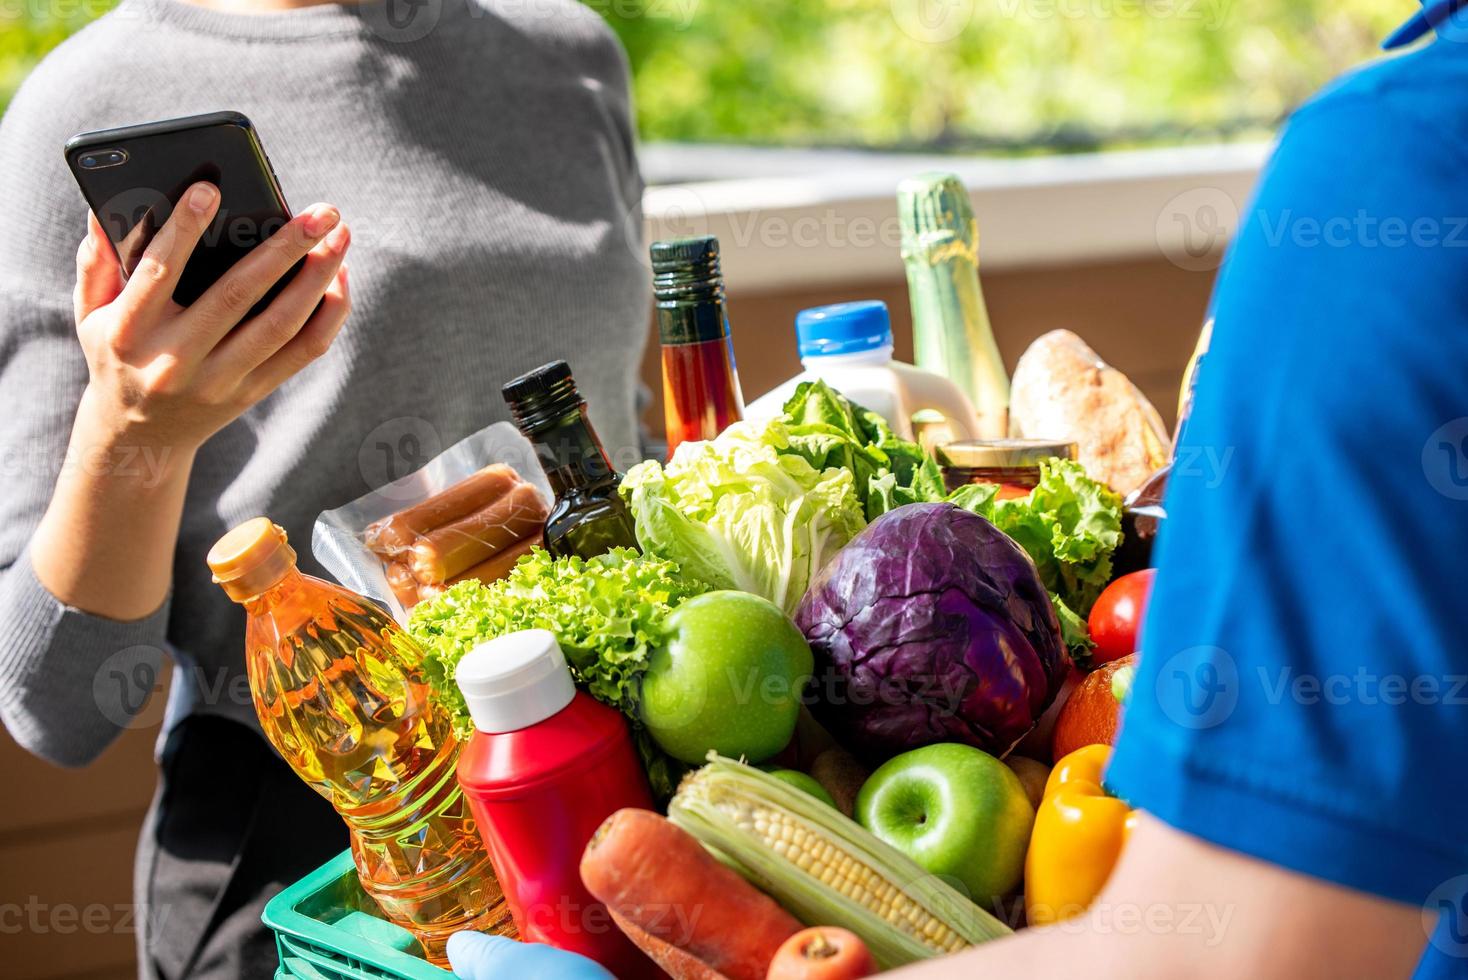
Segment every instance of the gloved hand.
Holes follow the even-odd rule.
[[[542,944],[518,942],[507,938],[466,931],[452,935],[447,944],[447,951],[453,971],[462,980],[615,980],[612,974],[591,959]]]

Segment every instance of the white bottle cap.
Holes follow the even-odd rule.
[[[456,681],[464,697],[475,726],[480,731],[491,734],[517,731],[549,718],[567,706],[575,696],[575,687],[567,662],[554,634],[545,629],[532,629],[507,634],[479,645],[461,659],[456,670]]]

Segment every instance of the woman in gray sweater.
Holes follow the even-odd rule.
[[[210,582],[203,555],[226,528],[265,513],[305,543],[314,517],[408,470],[504,414],[498,384],[553,357],[569,358],[609,451],[622,463],[636,457],[635,379],[645,337],[648,293],[640,258],[640,193],[624,55],[600,19],[572,0],[372,0],[354,6],[295,0],[123,0],[118,8],[62,45],[28,79],[0,124],[0,171],[7,175],[6,218],[0,236],[0,450],[10,478],[0,508],[0,716],[20,745],[63,766],[87,765],[142,711],[173,661],[160,749],[161,784],[139,848],[140,966],[147,977],[270,977],[275,954],[257,919],[265,898],[345,846],[345,829],[329,807],[286,769],[259,734],[243,671],[241,610]],[[60,147],[72,133],[222,109],[240,110],[254,121],[290,200],[315,203],[190,308],[173,305],[171,283],[219,201],[209,185],[196,185],[127,284],[64,166]],[[307,269],[260,317],[241,319],[257,297],[303,254]]]

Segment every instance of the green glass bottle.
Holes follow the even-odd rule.
[[[566,361],[554,361],[502,385],[502,392],[516,425],[533,446],[555,496],[544,534],[546,550],[555,557],[576,556],[589,559],[617,547],[638,548],[632,515],[618,493],[621,476],[614,471],[590,421]]]
[[[912,314],[916,366],[946,376],[965,391],[978,414],[978,438],[995,439],[1007,437],[1010,382],[992,331],[978,276],[978,230],[966,188],[954,174],[932,173],[905,179],[898,186],[898,209],[901,226],[901,253],[905,264]]]

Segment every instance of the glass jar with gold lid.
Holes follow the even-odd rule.
[[[941,468],[947,489],[951,492],[964,485],[990,483],[999,485],[997,497],[1003,499],[1026,496],[1039,483],[1041,463],[1054,457],[1075,460],[1077,453],[1076,443],[1067,441],[1028,439],[1000,439],[950,442],[936,448],[935,457]]]

